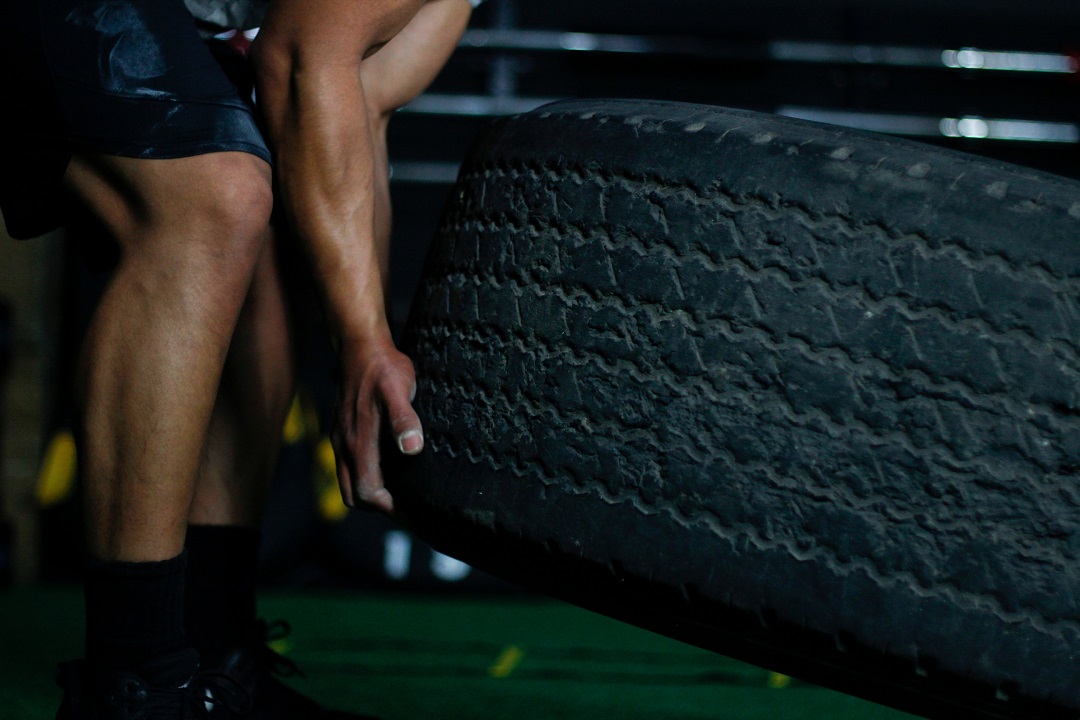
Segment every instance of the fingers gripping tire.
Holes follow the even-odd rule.
[[[476,143],[452,195],[416,300],[407,343],[419,377],[418,403],[430,449],[399,467],[393,492],[431,542],[477,564],[650,628],[818,682],[931,716],[1076,717],[1080,710],[1080,495],[1075,476],[1080,463],[1080,186],[1067,180],[911,143],[749,112],[664,103],[566,102],[497,123]]]

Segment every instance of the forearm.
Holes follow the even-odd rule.
[[[410,102],[430,85],[457,45],[468,23],[472,7],[468,0],[430,0],[398,35],[377,53],[363,62],[362,77],[370,107],[374,113],[379,113],[384,124],[392,112]]]
[[[364,60],[398,34],[422,5],[422,0],[307,0],[303,3],[280,2],[272,6],[261,35],[253,49],[259,102],[276,162],[279,196],[296,232],[309,253],[319,286],[323,292],[332,331],[344,348],[388,337],[376,233],[376,190],[385,191],[385,161],[373,135],[381,134],[380,117],[370,112],[361,69]]]
[[[269,122],[269,136],[276,151],[280,195],[297,233],[309,253],[318,284],[323,293],[332,332],[344,348],[386,333],[383,291],[376,240],[376,182],[381,163],[377,161],[361,84],[347,71],[320,69],[316,77],[308,77],[302,69],[291,78],[284,96],[274,104],[274,121]]]
[[[349,506],[366,505],[392,514],[394,502],[382,483],[378,439],[387,420],[402,452],[419,452],[423,445],[421,425],[409,403],[416,388],[411,363],[393,347],[385,315],[376,231],[376,158],[362,89],[355,72],[350,83],[344,78],[330,78],[330,85],[310,83],[302,71],[292,75],[280,97],[269,98],[267,132],[277,153],[280,194],[296,230],[309,253],[324,300],[331,331],[338,345],[341,372],[332,434],[343,501]]]
[[[429,0],[403,30],[376,53],[363,61],[361,67],[361,79],[364,89],[374,151],[375,236],[384,294],[388,296],[391,216],[386,139],[387,127],[394,111],[410,102],[430,85],[455,48],[468,22],[472,6],[467,0]]]
[[[425,0],[273,0],[261,33],[252,50],[259,102],[277,165],[279,196],[312,261],[325,300],[332,332],[338,340],[342,368],[333,438],[343,499],[350,505],[361,504],[393,513],[393,500],[383,483],[378,440],[386,423],[403,454],[416,454],[423,449],[422,423],[410,404],[417,387],[411,362],[392,346],[383,297],[386,237],[389,229],[389,201],[386,182],[385,131],[386,107],[372,104],[367,85],[372,76],[361,69],[406,30],[425,5]],[[423,61],[405,73],[412,78],[418,66],[433,76],[436,69]],[[410,56],[411,41],[395,45]],[[432,0],[437,3],[466,0]]]
[[[374,169],[373,180],[374,204],[374,222],[375,242],[384,294],[388,302],[390,294],[389,282],[390,264],[390,242],[392,227],[392,213],[389,183],[390,174],[387,146],[387,122],[390,115],[380,115],[372,110],[369,103],[368,115],[371,125],[371,134],[373,146]]]

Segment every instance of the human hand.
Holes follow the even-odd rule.
[[[380,435],[385,417],[394,435],[399,451],[407,455],[415,455],[422,451],[424,442],[421,422],[411,405],[416,389],[414,370],[411,361],[388,340],[378,343],[367,343],[356,352],[342,351],[343,376],[339,392],[332,440],[336,456],[339,483],[343,500],[348,507],[366,507],[392,515],[394,510],[393,498],[385,487],[380,464]]]

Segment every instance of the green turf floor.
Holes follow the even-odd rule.
[[[308,677],[293,684],[328,704],[376,714],[388,720],[479,720],[602,719],[607,720],[708,718],[724,720],[900,720],[910,716],[712,654],[555,601],[309,593],[266,594],[260,602],[264,617],[288,619],[294,631],[279,648],[300,665]],[[44,720],[52,717],[60,697],[51,677],[56,659],[77,656],[81,643],[81,599],[76,589],[0,590],[0,720]]]

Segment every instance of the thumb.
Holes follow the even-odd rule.
[[[415,385],[411,383],[394,383],[384,391],[384,400],[386,411],[398,448],[403,454],[412,455],[420,453],[424,446],[423,428],[419,417],[411,405],[411,401],[415,393]]]

